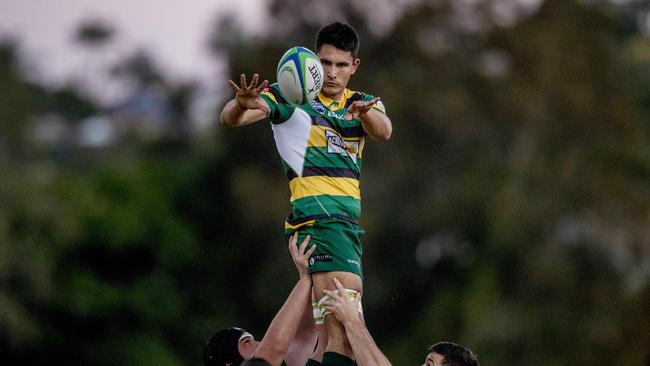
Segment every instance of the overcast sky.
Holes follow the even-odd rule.
[[[209,33],[208,29],[214,22],[218,14],[234,10],[239,18],[253,20],[252,24],[259,24],[264,15],[261,9],[266,0],[192,0],[188,1],[174,0],[0,0],[0,39],[9,36],[19,41],[21,51],[30,62],[35,71],[51,82],[61,82],[83,67],[88,57],[72,40],[78,26],[83,20],[100,19],[112,25],[116,31],[111,44],[102,55],[104,62],[121,59],[125,55],[140,47],[149,50],[164,70],[177,77],[208,77],[215,64],[210,59],[205,45]]]

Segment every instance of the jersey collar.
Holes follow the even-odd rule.
[[[329,109],[333,111],[341,110],[341,109],[345,108],[346,102],[352,95],[355,92],[353,92],[346,88],[340,100],[337,101],[324,96],[320,91],[318,95],[318,98],[323,105]]]

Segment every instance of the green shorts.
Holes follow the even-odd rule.
[[[299,246],[307,235],[311,235],[310,244],[316,244],[316,250],[309,259],[310,273],[337,271],[354,273],[362,277],[362,265],[361,260],[362,252],[361,237],[365,232],[360,226],[350,221],[335,217],[326,217],[297,222],[285,223],[285,240],[287,244],[295,231],[299,231],[298,244]]]

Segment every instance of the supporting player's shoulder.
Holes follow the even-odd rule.
[[[346,88],[344,92],[345,102],[345,108],[348,108],[353,102],[358,101],[368,101],[372,100],[377,97],[371,94],[359,91],[354,91]],[[384,105],[380,99],[373,107],[375,109],[385,114],[386,113]]]

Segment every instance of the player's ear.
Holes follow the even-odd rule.
[[[354,74],[360,63],[360,59],[359,58],[355,58],[353,61],[352,65],[352,69],[351,74]]]

